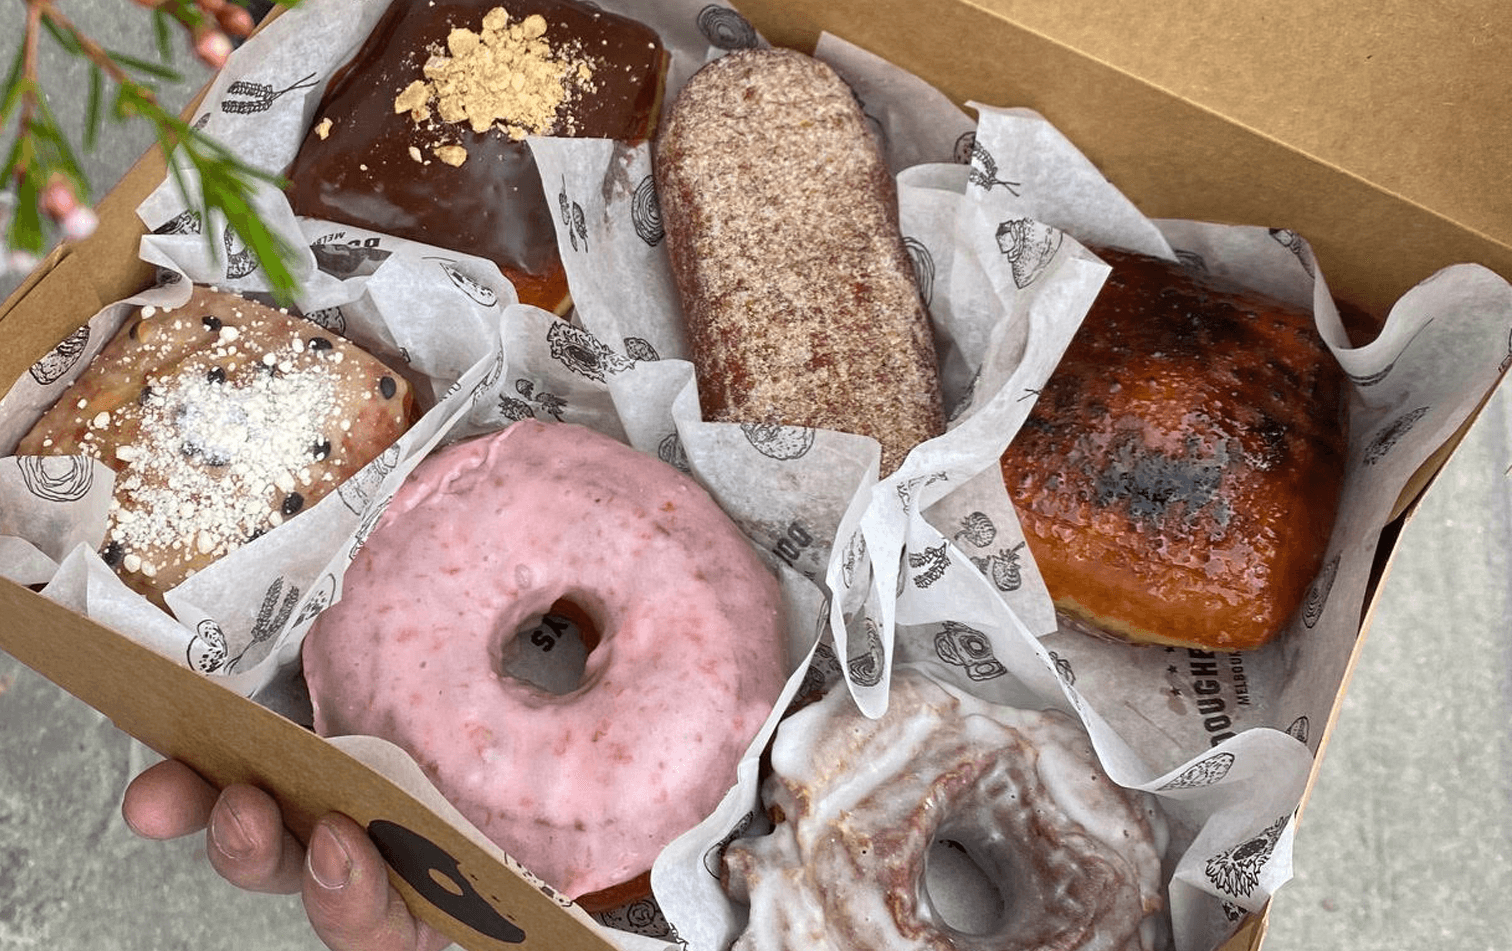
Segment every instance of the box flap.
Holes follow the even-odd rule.
[[[1311,242],[1334,294],[1379,314],[1414,285],[1450,263],[1476,262],[1512,278],[1512,215],[1492,216],[1504,237],[1467,228],[1447,215],[1338,163],[1344,156],[1335,148],[1333,162],[1281,140],[1300,120],[1264,113],[1277,105],[1245,100],[1245,114],[1260,125],[1240,125],[1218,112],[1218,98],[1193,79],[1184,90],[1168,91],[1141,74],[1132,81],[1126,71],[1149,65],[1133,52],[1116,47],[1114,40],[1129,40],[1134,52],[1150,44],[1156,28],[1138,24],[1069,33],[1077,42],[1101,44],[1099,57],[1041,31],[1069,29],[1042,10],[1035,22],[1019,10],[1032,5],[1018,0],[984,0],[925,6],[898,0],[837,0],[823,11],[826,24],[846,23],[846,38],[920,75],[929,76],[954,100],[1030,107],[1045,115],[1148,215],[1256,225],[1295,230]],[[740,7],[776,43],[811,48],[822,26],[813,12],[776,0],[745,0]],[[1331,116],[1335,126],[1354,117],[1345,101],[1316,102],[1307,113],[1318,121]],[[1083,0],[1076,6],[1106,25],[1115,5]],[[1253,51],[1253,70],[1283,68]],[[1249,36],[1237,34],[1226,40],[1227,47],[1257,46]],[[1200,23],[1191,11],[1197,0],[1174,4]],[[1231,100],[1241,99],[1243,83],[1235,78]],[[1268,16],[1277,6],[1269,3],[1251,17]],[[959,44],[962,35],[978,40],[967,49]],[[1286,0],[1284,8],[1302,7],[1301,0]],[[1498,201],[1512,201],[1504,187]],[[1503,151],[1512,134],[1500,135]],[[1436,69],[1443,52],[1432,54]]]

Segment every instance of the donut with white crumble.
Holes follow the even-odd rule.
[[[411,389],[401,376],[355,345],[302,318],[212,288],[196,287],[187,303],[171,309],[141,306],[19,444],[17,455],[90,455],[117,472],[101,557],[133,588],[160,603],[162,594],[206,566],[308,508],[390,445],[407,427],[412,417]]]

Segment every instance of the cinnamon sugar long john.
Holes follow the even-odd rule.
[[[870,435],[882,444],[882,472],[894,471],[914,445],[944,430],[933,339],[898,227],[896,187],[851,90],[827,65],[791,50],[747,50],[706,64],[684,87],[665,118],[657,152],[657,183],[667,240],[694,355],[704,416],[709,420],[810,426]]]

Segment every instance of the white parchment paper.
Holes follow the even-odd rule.
[[[472,256],[294,215],[276,190],[258,195],[266,220],[302,249],[300,309],[403,369],[428,411],[417,427],[345,488],[172,593],[172,618],[129,593],[91,550],[110,476],[102,467],[0,460],[0,571],[271,704],[312,618],[339,595],[341,572],[405,474],[437,444],[530,417],[587,424],[695,474],[781,573],[790,621],[793,678],[717,812],[663,853],[653,873],[659,904],[598,916],[610,937],[628,947],[680,942],[709,951],[726,947],[744,915],[717,887],[719,849],[757,822],[756,755],[792,695],[832,681],[871,713],[885,708],[891,664],[912,661],[989,700],[1060,708],[1080,717],[1112,778],[1159,796],[1172,829],[1170,901],[1176,948],[1210,949],[1290,875],[1292,818],[1354,639],[1377,538],[1407,477],[1468,415],[1509,360],[1512,294],[1503,280],[1475,265],[1446,269],[1404,297],[1373,344],[1351,350],[1306,241],[1288,231],[1148,220],[1047,123],[1029,111],[978,107],[979,122],[919,80],[832,36],[818,50],[854,86],[897,174],[903,232],[939,334],[950,431],[916,449],[897,472],[879,481],[875,443],[847,433],[702,423],[655,208],[650,149],[593,140],[532,141],[549,199],[582,212],[557,221],[576,309],[572,324],[520,304],[493,264]],[[1272,648],[1237,656],[1131,648],[1061,632],[995,467],[1107,274],[1081,241],[1175,256],[1281,297],[1314,305],[1320,330],[1352,378],[1350,479],[1326,569],[1292,628]],[[291,161],[332,71],[356,50],[384,5],[353,0],[306,0],[241,49],[211,88],[197,124],[271,170]],[[7,451],[137,303],[185,298],[185,279],[254,293],[267,287],[243,245],[222,221],[198,221],[169,182],[144,203],[142,255],[174,282],[106,309],[0,400],[0,451]],[[731,9],[690,0],[604,0],[600,5],[650,23],[673,53],[668,96],[710,55],[762,42]]]

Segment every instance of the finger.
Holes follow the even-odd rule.
[[[262,791],[248,785],[232,785],[223,790],[211,813],[207,835],[206,851],[212,865],[220,875],[238,887],[251,891],[288,894],[300,891],[303,874],[303,850],[296,839],[284,828],[281,813],[275,801]]]
[[[137,835],[152,839],[171,839],[205,829],[218,794],[217,790],[187,766],[175,760],[165,760],[150,767],[133,779],[126,789],[121,807],[124,820]]]
[[[398,892],[389,884],[384,861],[358,824],[344,816],[332,814],[317,821],[309,842],[303,896],[306,912],[317,935],[334,951],[437,951],[450,943],[446,938],[412,917]]]

